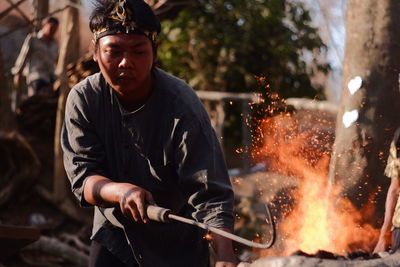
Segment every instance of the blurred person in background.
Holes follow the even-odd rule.
[[[19,55],[14,66],[11,71],[14,76],[14,84],[20,89],[24,77],[28,88],[27,96],[40,95],[52,96],[53,92],[52,85],[55,79],[54,71],[58,56],[58,45],[54,37],[57,31],[60,22],[54,17],[49,17],[43,20],[41,30],[36,33],[32,33],[27,36],[20,51]]]
[[[385,206],[385,211],[384,222],[381,229],[379,239],[377,244],[373,252],[378,253],[386,251],[387,247],[388,234],[392,231],[392,239],[390,252],[396,252],[400,247],[400,200],[399,196],[400,190],[400,128],[398,128],[395,133],[393,139],[391,143],[387,165],[385,171],[385,175],[391,179],[391,181],[387,194]]]

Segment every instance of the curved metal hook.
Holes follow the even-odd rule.
[[[269,207],[266,203],[265,206],[267,217],[267,221],[271,226],[271,237],[268,243],[264,244],[254,242],[233,234],[194,220],[185,218],[174,214],[173,215],[171,210],[156,206],[148,205],[146,209],[147,214],[150,219],[155,221],[167,223],[173,220],[196,226],[206,230],[217,234],[247,246],[257,248],[264,249],[268,249],[274,244],[276,235],[275,226]],[[121,223],[116,217],[115,208],[99,209],[103,215],[114,225],[124,229],[124,227]]]
[[[201,228],[215,233],[225,237],[242,244],[251,247],[263,249],[268,249],[274,244],[276,235],[275,224],[272,218],[270,210],[267,204],[265,204],[266,211],[267,215],[267,219],[271,226],[271,237],[268,243],[264,244],[254,242],[233,234],[227,232],[200,222],[199,222],[179,216],[172,214],[168,214],[168,218],[174,220],[193,225],[197,226]]]

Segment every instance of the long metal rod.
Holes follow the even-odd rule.
[[[264,244],[254,242],[238,236],[200,222],[173,214],[171,210],[157,206],[153,205],[147,205],[146,210],[147,216],[152,220],[165,223],[169,223],[172,220],[196,226],[237,242],[250,247],[258,248],[263,249],[267,249],[271,247],[274,243],[276,234],[275,229],[275,225],[270,212],[268,205],[265,205],[266,213],[267,216],[266,221],[270,226],[271,229],[270,234],[271,234],[269,242]],[[120,221],[117,217],[123,216],[115,214],[115,208],[100,208],[101,213],[105,216],[105,218],[109,221],[115,226],[125,229],[124,225]],[[128,244],[130,239],[127,236]]]
[[[203,229],[210,231],[227,238],[250,247],[265,249],[270,248],[273,244],[275,240],[275,226],[270,213],[269,209],[267,205],[265,205],[269,223],[271,224],[271,237],[268,243],[264,244],[254,242],[238,236],[208,225],[203,223],[172,214],[168,214],[169,219],[178,221],[189,224],[194,225]]]

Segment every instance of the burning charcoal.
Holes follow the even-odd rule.
[[[382,256],[381,255],[377,253],[374,253],[370,255],[370,259],[375,259],[382,258]]]
[[[355,251],[347,254],[346,257],[347,258],[352,260],[355,259],[369,259],[371,258],[369,253],[363,250],[359,249]]]
[[[318,250],[318,251],[315,255],[315,257],[323,259],[337,259],[337,256],[334,254],[330,252],[322,250]]]
[[[300,250],[298,250],[296,251],[290,255],[293,256],[301,256],[310,257],[314,257],[313,255],[309,254],[306,253]]]

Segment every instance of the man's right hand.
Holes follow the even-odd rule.
[[[122,214],[133,221],[139,223],[147,223],[149,220],[146,213],[146,204],[155,204],[152,194],[148,191],[140,187],[133,184],[127,183],[115,182],[106,177],[99,175],[94,175],[87,178],[84,187],[84,199],[89,203],[101,207],[114,207],[117,203],[120,207]]]
[[[126,217],[138,223],[147,223],[149,219],[148,218],[146,212],[146,204],[150,204],[154,205],[155,203],[152,194],[148,191],[138,186],[132,184],[126,183],[119,183],[118,187],[120,188],[118,191],[119,199],[119,203],[122,214]]]

